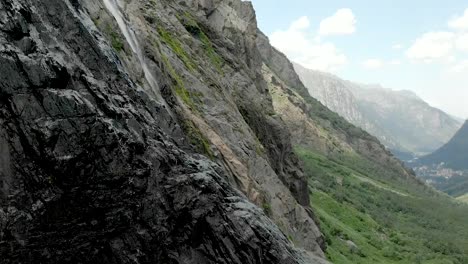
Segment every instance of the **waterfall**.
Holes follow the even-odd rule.
[[[164,99],[161,95],[158,82],[152,73],[147,65],[143,52],[136,37],[135,32],[130,28],[121,11],[121,7],[119,5],[118,0],[103,0],[106,8],[110,12],[117,22],[120,29],[126,40],[130,46],[134,54],[136,54],[143,71],[146,80],[159,101],[163,104],[168,112],[172,116],[170,109]]]

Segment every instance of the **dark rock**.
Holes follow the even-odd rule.
[[[273,222],[228,183],[224,170],[207,158],[190,151],[180,127],[179,120],[139,86],[132,82],[112,50],[89,25],[90,18],[79,8],[82,1],[54,0],[0,0],[0,14],[12,19],[6,21],[0,20],[0,172],[0,254],[2,263],[244,263],[324,263],[321,259],[295,248]],[[278,151],[277,155],[288,155],[289,147],[277,149],[276,145],[271,147],[271,152]],[[27,37],[36,45],[16,42]],[[263,129],[277,126],[274,120],[270,120]],[[265,142],[271,144],[275,139],[265,135]],[[284,171],[285,167],[278,167],[277,171]]]

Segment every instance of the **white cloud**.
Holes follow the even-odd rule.
[[[384,62],[382,60],[376,59],[369,59],[363,62],[363,66],[368,69],[372,69],[373,70],[382,68],[384,66]]]
[[[393,60],[391,60],[390,63],[392,65],[401,65],[402,64],[401,60],[395,59]]]
[[[406,55],[411,59],[417,61],[431,62],[435,60],[443,59],[449,57],[453,51],[454,45],[455,34],[452,32],[428,32],[423,35],[416,40],[411,47],[407,50]]]
[[[303,19],[302,18],[293,22],[288,30],[284,31],[276,31],[271,34],[270,39],[271,44],[289,56],[300,56],[302,52],[309,48],[312,44],[307,33],[304,29],[297,29],[298,21]]]
[[[415,40],[413,44],[406,52],[407,57],[415,62],[434,63],[436,62],[443,63],[449,67],[444,69],[453,72],[458,72],[463,68],[464,70],[464,61],[455,65],[454,64],[458,59],[464,55],[460,52],[468,52],[468,32],[463,30],[468,30],[468,10],[467,8],[462,16],[455,17],[448,22],[448,27],[454,30],[447,31],[429,32],[424,34]]]
[[[386,66],[395,65],[401,65],[402,63],[402,61],[398,59],[395,59],[387,61],[375,58],[371,58],[373,59],[368,59],[362,62],[362,66],[367,69],[371,70],[375,70],[380,69]]]
[[[330,35],[346,35],[353,34],[356,30],[355,23],[356,25],[356,19],[351,9],[347,8],[343,8],[338,10],[335,14],[321,21],[320,25],[319,34],[323,36]]]
[[[309,17],[303,16],[298,19],[299,20],[293,21],[293,22],[290,26],[290,30],[301,30],[306,29],[310,27],[310,22],[308,18]]]
[[[456,46],[458,50],[468,52],[468,33],[466,33],[458,36],[456,40]]]
[[[393,46],[392,44],[392,49],[396,50],[400,50],[404,47],[400,44],[394,44]]]
[[[336,47],[331,43],[324,43],[312,45],[304,52],[304,56],[294,59],[299,63],[308,68],[313,69],[325,71],[335,71],[348,62],[347,58],[344,54],[340,54]]]
[[[464,60],[460,62],[453,66],[449,69],[449,72],[456,73],[468,73],[468,60]]]
[[[297,20],[292,22],[287,31],[276,31],[270,35],[270,40],[271,44],[284,53],[292,60],[301,64],[308,68],[325,71],[335,71],[347,63],[347,59],[345,55],[340,52],[333,43],[323,42],[318,38],[309,32],[310,22],[307,17],[302,17]]]
[[[468,7],[466,10],[465,8],[464,14],[461,16],[455,17],[448,22],[449,27],[458,30],[467,30],[468,28]]]

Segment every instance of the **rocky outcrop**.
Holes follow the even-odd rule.
[[[126,38],[109,9],[100,0],[0,0],[0,199],[0,254],[4,263],[324,263],[324,241],[309,206],[307,184],[292,148],[283,121],[275,115],[267,85],[261,73],[262,60],[256,45],[257,27],[251,3],[236,1],[118,1],[118,8],[134,39]]]
[[[288,87],[271,69],[264,65],[263,72],[265,78],[271,80],[269,86],[273,99],[273,103],[276,112],[284,118],[290,128],[292,135],[293,144],[297,146],[309,146],[317,151],[331,155],[336,151],[340,152],[353,153],[354,151],[351,145],[346,143],[339,137],[333,134],[328,133],[317,121],[309,117],[306,111],[307,103],[303,100],[299,94],[288,88]]]
[[[291,132],[293,143],[298,146],[311,148],[328,157],[340,159],[351,157],[361,157],[386,170],[390,170],[401,176],[401,180],[407,180],[421,184],[415,177],[414,172],[406,167],[385,148],[377,139],[361,129],[349,123],[345,119],[329,109],[312,97],[296,73],[292,64],[285,55],[275,49],[268,42],[268,38],[259,33],[257,43],[264,62],[262,73],[268,83],[268,87],[273,98],[273,105],[276,111],[285,121]]]
[[[257,46],[261,54],[263,60],[266,66],[270,68],[288,87],[293,87],[301,93],[308,94],[307,90],[302,82],[299,77],[294,68],[292,63],[288,60],[286,56],[274,48],[270,43],[268,37],[259,31],[257,39]]]

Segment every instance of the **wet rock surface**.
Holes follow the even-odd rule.
[[[35,0],[0,0],[0,249],[1,263],[324,263],[323,253],[318,245],[321,235],[307,210],[298,204],[308,205],[308,195],[304,191],[304,179],[291,151],[286,132],[281,132],[281,121],[248,115],[253,108],[246,108],[247,114],[234,111],[233,120],[251,124],[240,128],[249,131],[246,142],[255,142],[252,135],[259,138],[269,152],[258,156],[252,164],[245,162],[254,154],[242,154],[246,148],[232,137],[213,112],[204,109],[204,118],[248,168],[248,177],[257,182],[261,191],[270,188],[269,200],[274,211],[271,220],[229,181],[229,173],[223,163],[195,153],[184,125],[185,120],[171,87],[174,83],[167,76],[168,67],[161,64],[161,57],[155,59],[150,66],[158,80],[161,92],[171,109],[158,99],[137,76],[141,71],[132,68],[132,55],[124,55],[126,44],[118,42],[113,32],[101,33],[90,8],[103,13],[101,1]],[[265,94],[259,104],[271,109],[266,88],[262,86],[257,61],[248,61],[256,43],[253,34],[250,44],[234,54],[245,54],[245,65],[258,70],[242,73],[250,78],[249,84],[235,86],[246,91],[253,89],[253,95]],[[227,9],[216,1],[200,1],[207,4],[201,7],[209,14]],[[227,80],[243,82],[246,77],[239,77],[238,70],[233,67],[223,68]],[[316,253],[298,249],[284,235],[285,230],[294,230],[301,247]],[[207,89],[195,78],[183,75],[185,80],[192,80],[191,88]],[[165,53],[164,48],[151,54],[146,48],[145,55],[158,57]],[[240,101],[241,97],[229,96],[230,103]],[[167,53],[167,59],[176,66],[178,62]],[[275,137],[268,133],[272,129],[279,132]],[[285,226],[281,230],[277,226],[282,220]],[[204,104],[208,106],[213,102],[206,98]],[[239,1],[234,1],[237,7],[243,9]],[[260,170],[257,165],[262,162],[265,168]]]

